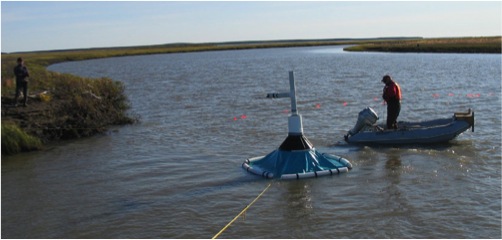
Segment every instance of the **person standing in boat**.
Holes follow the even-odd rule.
[[[401,96],[401,88],[389,75],[385,75],[381,81],[386,85],[383,89],[383,98],[387,104],[387,129],[398,129],[397,121],[401,108],[401,102],[400,104]]]

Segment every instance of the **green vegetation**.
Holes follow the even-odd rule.
[[[432,39],[413,38],[339,39],[305,40],[256,41],[197,44],[174,44],[147,46],[108,48],[81,49],[54,51],[27,52],[11,54],[2,53],[1,77],[2,109],[2,154],[11,154],[19,152],[40,149],[43,143],[61,139],[69,139],[89,136],[106,131],[107,126],[113,125],[134,123],[139,118],[130,116],[126,113],[129,108],[129,103],[124,93],[123,83],[106,78],[92,79],[47,71],[46,67],[52,64],[69,61],[136,55],[225,50],[233,50],[263,48],[296,47],[332,45],[351,45],[362,44],[345,49],[352,51],[387,51],[410,52],[445,52],[480,53],[501,53],[501,37],[482,37],[480,38],[454,38]],[[19,56],[24,58],[31,75],[29,86],[31,97],[26,108],[12,106],[14,96],[15,80],[13,74],[13,69]]]
[[[22,130],[16,125],[11,123],[3,123],[2,121],[1,128],[1,138],[2,140],[1,145],[2,151],[2,155],[13,154],[18,153],[22,151],[28,151],[41,149],[42,145],[41,141],[37,138],[30,135],[26,133]]]
[[[31,53],[29,54],[2,55],[2,154],[12,154],[22,151],[37,150],[41,148],[41,143],[47,143],[55,140],[85,137],[104,132],[111,125],[128,124],[136,122],[138,117],[132,117],[127,114],[129,103],[124,93],[124,85],[120,82],[106,78],[94,79],[78,77],[68,74],[63,74],[47,71],[45,68],[49,62],[58,62],[54,55],[46,53]],[[23,57],[30,72],[28,107],[13,107],[15,86],[15,81],[12,70],[16,64],[16,60],[19,56]],[[62,58],[58,61],[63,61],[68,58]]]
[[[501,51],[502,37],[493,37],[449,38],[423,39],[404,40],[394,41],[381,41],[368,43],[346,48],[343,50],[352,51],[371,51],[394,52],[421,52],[444,53],[502,53]]]

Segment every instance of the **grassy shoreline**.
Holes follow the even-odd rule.
[[[499,37],[476,37],[454,38],[441,38],[421,39],[417,39],[398,41],[387,41],[366,43],[351,47],[345,48],[346,51],[368,51],[391,52],[414,52],[418,53],[422,52],[433,53],[487,53],[500,54],[501,52],[502,37],[498,36]]]
[[[130,106],[127,98],[124,94],[124,85],[120,82],[105,78],[93,79],[52,72],[45,69],[52,64],[70,61],[138,55],[178,53],[208,51],[236,50],[266,48],[300,47],[317,46],[346,45],[357,45],[344,50],[351,51],[429,52],[488,53],[501,53],[501,36],[495,37],[425,39],[421,38],[369,39],[340,39],[261,41],[194,44],[175,44],[129,47],[82,49],[13,53],[2,53],[1,81],[2,87],[2,155],[13,154],[25,151],[42,149],[44,143],[52,142],[60,140],[91,136],[106,131],[109,126],[134,123],[139,117],[131,117],[128,111]],[[12,106],[14,95],[15,82],[12,70],[18,57],[24,57],[31,76],[29,88],[31,98],[28,107],[24,108]]]

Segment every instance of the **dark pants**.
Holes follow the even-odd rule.
[[[397,119],[399,115],[401,107],[401,105],[399,101],[393,101],[388,103],[387,104],[387,129],[396,129],[398,128],[397,123]]]
[[[17,104],[18,99],[21,91],[23,91],[23,104],[25,104],[27,103],[28,87],[28,82],[26,81],[21,80],[17,80],[16,83],[16,90],[14,103]]]

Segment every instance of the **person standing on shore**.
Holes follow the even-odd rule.
[[[23,59],[21,57],[17,59],[17,65],[14,69],[14,73],[16,77],[16,90],[14,102],[15,106],[17,106],[17,104],[20,92],[23,91],[23,106],[27,106],[28,83],[29,72],[24,63]]]
[[[401,88],[389,75],[385,75],[381,81],[386,85],[383,89],[383,98],[387,104],[387,129],[398,129],[397,121],[401,108],[401,102],[400,104],[401,96]]]

